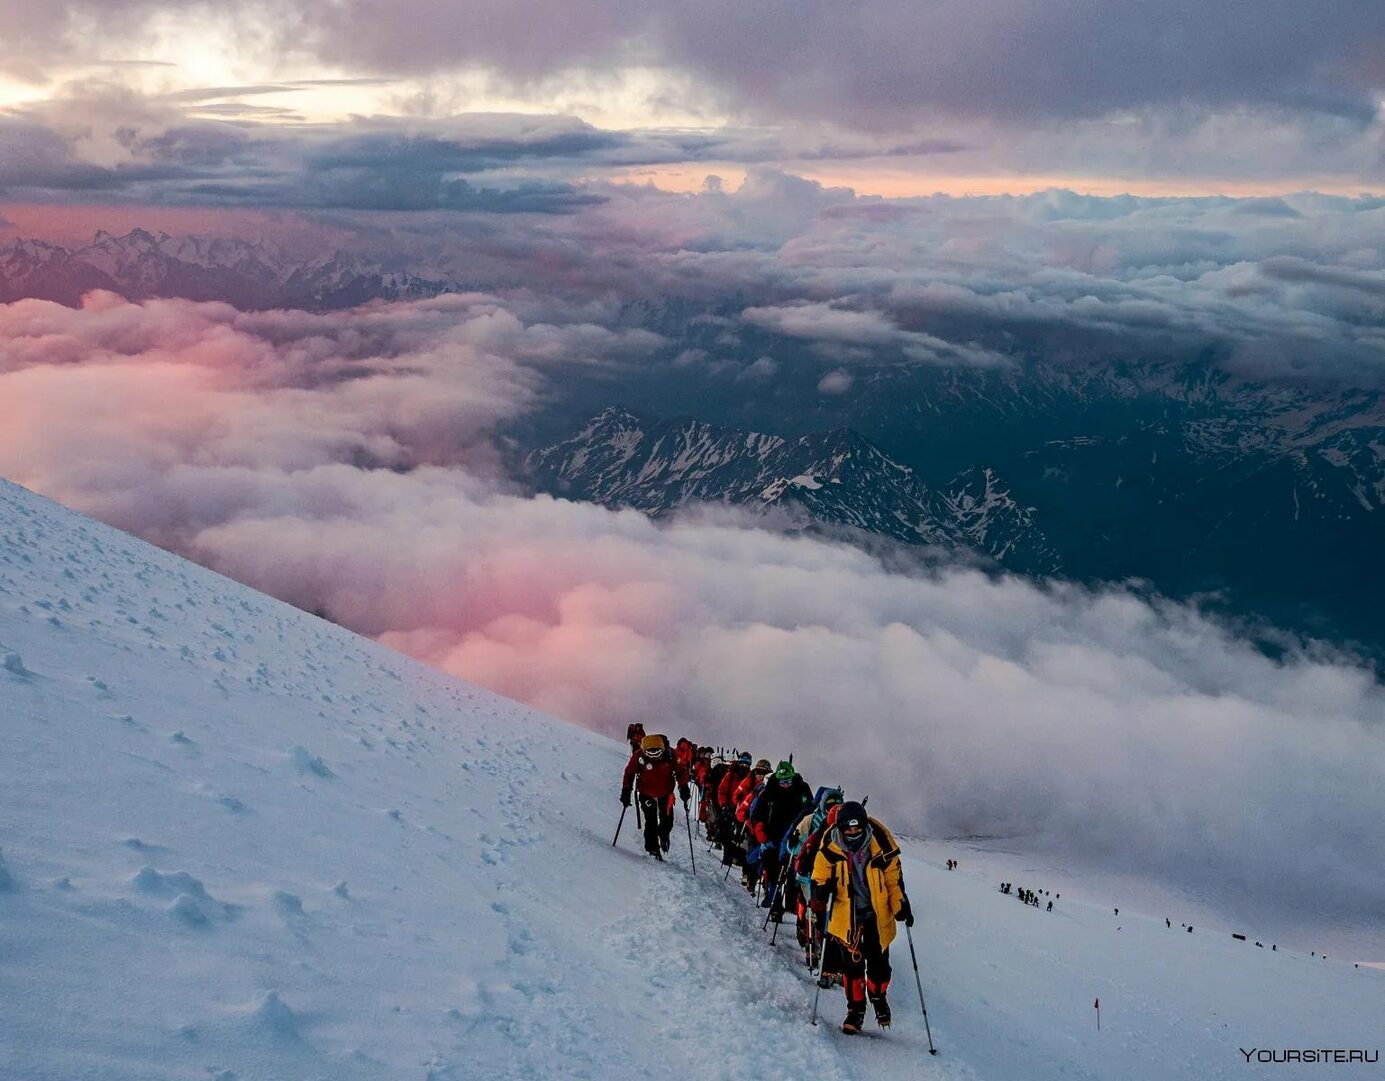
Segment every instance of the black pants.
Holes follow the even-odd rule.
[[[873,997],[883,995],[888,987],[892,974],[888,947],[882,948],[879,941],[878,927],[874,913],[857,918],[862,931],[854,956],[848,945],[829,935],[824,956],[823,971],[842,973],[848,1002],[864,1004],[868,992]]]
[[[673,800],[669,797],[655,799],[640,795],[639,799],[643,818],[645,850],[651,854],[665,850],[669,847],[674,817],[672,812]]]

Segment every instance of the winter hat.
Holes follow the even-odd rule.
[[[748,752],[741,752],[736,759],[739,764],[749,766],[752,761],[752,755]]]
[[[755,763],[755,770],[762,771],[767,773],[771,771],[772,767],[768,759],[762,758]]]
[[[823,808],[844,803],[844,794],[841,788],[831,788],[823,791],[818,801],[818,805]]]
[[[853,850],[859,849],[869,838],[871,831],[869,819],[862,804],[853,801],[843,803],[838,811],[836,819],[836,828],[844,846]]]
[[[792,764],[786,760],[781,760],[774,772],[775,778],[783,783],[792,780],[796,773]]]

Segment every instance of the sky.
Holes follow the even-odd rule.
[[[534,181],[603,179],[696,191],[710,174],[734,185],[754,166],[770,164],[823,183],[886,196],[1021,192],[1061,186],[1092,193],[1269,195],[1308,189],[1351,195],[1380,187],[1385,11],[1369,0],[1198,0],[946,0],[738,4],[725,0],[699,5],[602,0],[493,2],[419,0],[404,19],[383,0],[243,0],[214,4],[137,0],[75,0],[39,5],[8,0],[0,10],[0,157],[11,162],[0,181],[14,199],[77,201],[93,191],[157,202],[214,203],[231,199],[237,167],[296,170],[367,134],[407,132],[472,145],[484,135],[494,153],[452,156],[447,171],[484,188]]]
[[[1216,619],[1128,584],[1089,589],[888,560],[830,540],[785,537],[727,511],[654,524],[639,515],[527,495],[507,472],[506,429],[556,402],[581,377],[699,366],[733,393],[762,394],[793,378],[837,399],[886,364],[1007,371],[1033,355],[1076,366],[1092,358],[1208,356],[1234,377],[1377,392],[1385,379],[1385,202],[1380,201],[1385,5],[1354,0],[908,0],[500,2],[357,0],[0,2],[0,243],[26,236],[78,247],[99,228],[213,234],[327,252],[340,245],[463,284],[459,293],[324,314],[92,293],[78,309],[26,298],[0,306],[0,475],[467,678],[612,735],[634,719],[774,754],[805,747],[911,835],[1002,834],[1233,897],[1273,880],[1284,903],[1332,918],[1364,918],[1380,862],[1377,794],[1385,769],[1385,696],[1367,669],[1317,644],[1296,644],[1271,661]],[[672,301],[714,309],[697,349],[665,336],[655,316]]]

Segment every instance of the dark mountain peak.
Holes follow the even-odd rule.
[[[586,428],[597,429],[639,427],[644,426],[650,422],[621,405],[612,405],[605,408],[587,422]]]
[[[883,451],[873,442],[855,429],[848,427],[840,427],[824,431],[811,433],[801,437],[805,444],[833,453],[872,455],[884,455]]]

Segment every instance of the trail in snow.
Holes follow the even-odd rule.
[[[633,830],[612,848],[623,747],[457,681],[0,482],[0,988],[0,1078],[29,1081],[202,1079],[723,1078],[1214,1078],[1252,1075],[1237,1046],[1373,1046],[1385,1008],[1385,972],[1246,947],[1223,936],[1171,935],[1153,915],[1111,920],[1109,907],[1073,902],[1048,915],[998,895],[988,875],[942,870],[949,848],[907,845],[905,871],[918,920],[915,932],[939,1057],[928,1058],[903,938],[893,951],[895,1028],[861,1038],[841,1036],[842,992],[823,992],[823,1025],[806,1023],[812,988],[787,923],[770,949],[761,911],[709,857],[694,877],[678,844],[666,865],[643,859]],[[1094,1031],[1091,999],[1103,999],[1103,1032]]]

